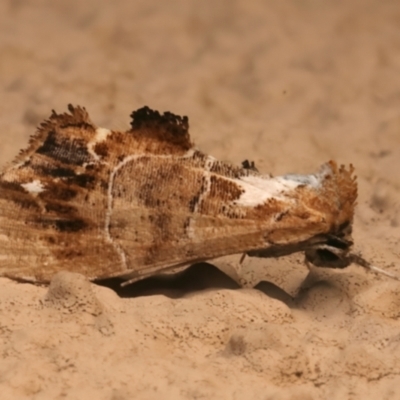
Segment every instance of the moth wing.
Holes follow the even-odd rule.
[[[147,276],[170,268],[225,255],[290,244],[338,230],[342,224],[351,222],[356,194],[356,186],[351,169],[338,168],[332,161],[315,175],[276,177],[262,176],[253,168],[242,168],[218,161],[194,148],[190,140],[187,118],[168,113],[161,114],[146,107],[132,113],[131,129],[124,133],[97,127],[91,122],[85,108],[69,106],[69,114],[53,114],[40,127],[28,146],[0,176],[0,276],[39,282],[48,282],[57,271],[64,270],[80,272],[92,280],[117,276]]]

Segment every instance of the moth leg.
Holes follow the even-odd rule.
[[[246,257],[246,253],[243,253],[240,258],[239,260],[234,267],[234,268],[236,271],[237,276],[237,280],[238,284],[242,287],[252,287],[251,283],[248,282],[243,276],[242,270],[242,266],[243,262]]]
[[[311,271],[311,269],[313,265],[312,264],[307,258],[305,255],[304,259],[304,263],[307,268],[309,271],[310,273]]]

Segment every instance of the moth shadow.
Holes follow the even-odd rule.
[[[269,297],[280,301],[286,304],[290,308],[294,308],[296,305],[296,298],[292,297],[291,295],[281,288],[273,283],[268,281],[261,281],[253,288],[262,292]]]
[[[132,298],[141,296],[162,295],[172,298],[178,298],[183,297],[187,294],[209,289],[239,289],[240,285],[227,275],[213,265],[208,263],[197,263],[178,273],[157,275],[138,281],[126,286],[120,286],[125,281],[120,278],[115,278],[98,281],[94,283],[113,289],[120,297],[127,298]]]
[[[166,274],[158,275],[144,279],[126,286],[120,286],[125,281],[120,278],[115,278],[98,281],[94,283],[113,289],[121,298],[132,298],[144,296],[161,295],[171,298],[180,298],[201,291],[213,289],[226,289],[235,290],[243,288],[236,281],[212,264],[204,262],[195,264],[180,272],[173,274]],[[262,292],[269,297],[276,299],[283,302],[290,307],[293,306],[294,299],[282,289],[270,282],[262,281],[253,288]]]

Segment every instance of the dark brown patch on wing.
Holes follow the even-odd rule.
[[[242,168],[254,171],[259,172],[255,165],[255,163],[254,161],[250,161],[246,159],[242,163]]]
[[[103,158],[108,156],[109,152],[108,145],[104,142],[99,142],[101,143],[96,143],[96,145],[94,147],[94,152],[98,155]]]
[[[76,219],[56,220],[55,223],[57,229],[61,232],[71,232],[71,233],[80,231],[86,228],[87,224],[83,219],[77,218]]]
[[[248,215],[255,219],[261,219],[268,215],[276,215],[278,219],[279,218],[282,219],[283,217],[283,202],[278,200],[274,198],[270,198],[264,203],[257,206],[253,208],[248,211]]]
[[[45,210],[48,212],[54,212],[58,214],[72,214],[77,212],[77,210],[75,207],[55,201],[56,202],[48,202],[45,206]]]
[[[88,227],[88,223],[83,219],[73,214],[70,218],[60,218],[57,216],[39,216],[34,218],[30,221],[26,221],[29,222],[36,227],[40,227],[43,229],[54,229],[57,231],[65,233],[75,233],[83,230]]]
[[[200,197],[200,196],[202,192],[200,191],[191,198],[189,202],[189,211],[193,213],[194,212],[195,212],[197,204],[199,203]]]
[[[60,153],[57,153],[57,144],[64,144],[68,146],[68,141],[74,142],[74,139],[79,138],[84,139],[85,142],[93,137],[96,128],[91,121],[85,108],[77,106],[68,105],[69,113],[58,114],[53,110],[51,115],[48,119],[41,123],[36,133],[32,135],[29,141],[29,145],[27,149],[21,150],[19,155],[14,162],[25,161],[27,157],[34,154],[40,148],[42,154],[47,154],[56,159],[65,160],[65,154],[73,155],[71,151],[67,148],[63,149],[58,149]],[[75,157],[79,160],[83,158],[85,151],[79,151],[79,155]],[[72,145],[78,150],[83,146],[79,143]],[[56,157],[59,154],[60,158]]]
[[[29,194],[19,183],[13,182],[9,182],[0,180],[0,198],[7,200],[7,201],[11,201],[23,209],[35,209],[35,211],[39,210],[40,208],[36,199]]]
[[[37,154],[42,154],[57,161],[59,161],[65,164],[76,165],[83,165],[83,163],[90,161],[91,157],[87,149],[87,143],[81,139],[73,139],[58,136],[56,131],[50,131],[45,141],[37,150]]]
[[[213,175],[209,176],[209,180],[208,184],[206,179],[203,180],[202,191],[200,194],[200,199],[196,201],[199,202],[197,209],[200,213],[208,214],[216,216],[222,214],[227,217],[238,218],[238,214],[230,212],[228,209],[234,207],[234,201],[239,199],[244,190],[241,188],[234,182],[222,176]]]
[[[233,165],[228,163],[224,163],[216,161],[212,165],[210,169],[210,172],[230,178],[236,179],[248,175],[248,171],[242,168]]]
[[[77,174],[72,167],[68,167],[53,165],[47,163],[45,164],[38,164],[32,165],[32,169],[38,174],[38,177],[43,177],[46,181],[49,177],[52,178],[61,178],[62,182],[68,185],[74,185],[78,186],[82,188],[93,189],[95,185],[96,178],[93,174],[83,173]],[[55,184],[58,185],[58,183]]]
[[[46,185],[46,190],[38,194],[38,197],[44,200],[44,201],[56,199],[59,201],[69,201],[77,196],[78,192],[77,190],[64,184],[61,182],[48,182]]]
[[[190,149],[192,145],[188,131],[189,123],[187,116],[182,117],[169,112],[165,112],[162,114],[145,106],[131,113],[131,132],[137,135],[142,135],[153,138],[160,141],[164,141],[186,150]]]
[[[230,180],[215,176],[211,176],[210,181],[210,188],[209,197],[217,199],[223,203],[230,202],[239,199],[242,194],[244,193],[244,189],[240,187],[234,182],[230,181]]]
[[[45,176],[50,176],[56,178],[69,178],[77,176],[74,170],[74,169],[67,167],[63,167],[55,165],[48,164],[46,165],[37,165],[34,167],[36,171]]]

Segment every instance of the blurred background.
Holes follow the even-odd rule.
[[[0,0],[0,166],[10,162],[52,110],[66,112],[68,103],[85,106],[96,125],[114,129],[128,129],[132,110],[145,106],[189,117],[192,140],[205,152],[237,164],[248,158],[264,173],[312,173],[330,159],[355,166],[360,188],[354,226],[355,251],[381,268],[400,274],[400,0],[55,0]],[[253,285],[262,280],[255,290],[205,290],[194,293],[202,285],[209,289],[221,275],[212,265],[199,264],[186,275],[188,296],[174,300],[162,295],[121,299],[109,289],[85,283],[82,277],[50,292],[54,299],[59,298],[52,306],[44,305],[46,288],[2,279],[0,290],[0,399],[46,399],[89,398],[121,400],[130,399],[384,399],[399,398],[399,283],[352,266],[342,271],[305,267],[302,254],[291,258],[261,259],[245,257],[240,277]],[[218,268],[238,266],[239,256],[211,261]]]

